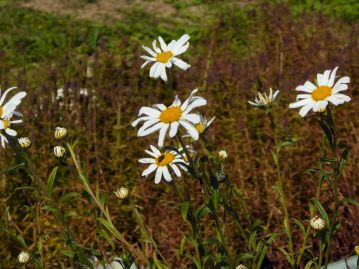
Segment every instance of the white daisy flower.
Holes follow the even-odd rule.
[[[0,102],[0,118],[3,119],[9,117],[13,116],[11,115],[13,114],[17,116],[22,116],[22,114],[16,111],[15,112],[16,107],[20,104],[22,99],[27,95],[27,93],[23,91],[19,92],[16,94],[5,103],[4,102],[6,97],[8,93],[17,87],[13,87],[6,90],[2,96],[1,93],[1,89],[0,92],[0,97],[1,95]]]
[[[304,85],[297,86],[296,91],[301,91],[307,93],[297,95],[297,102],[289,104],[289,108],[296,108],[301,107],[299,112],[300,116],[304,117],[311,109],[315,112],[324,112],[329,102],[336,106],[350,101],[351,99],[349,96],[339,93],[348,89],[348,83],[350,82],[350,78],[346,76],[341,78],[334,84],[338,67],[337,67],[332,70],[327,70],[322,74],[317,74],[317,85],[315,85],[308,80]]]
[[[158,38],[160,45],[159,49],[156,44],[156,40],[154,40],[152,44],[153,50],[150,47],[142,46],[144,50],[149,53],[150,56],[144,55],[140,57],[147,61],[141,66],[141,69],[145,67],[149,62],[155,62],[150,69],[149,76],[153,78],[161,77],[165,81],[167,81],[166,67],[171,68],[173,63],[174,64],[185,71],[191,66],[177,57],[175,57],[183,53],[188,49],[190,36],[188,34],[184,34],[179,40],[173,40],[167,45],[161,37]]]
[[[23,264],[28,262],[30,258],[30,256],[28,252],[24,251],[22,251],[18,256],[18,261]]]
[[[215,119],[215,116],[213,117],[209,120],[204,116],[199,113],[197,113],[200,117],[200,122],[194,126],[199,134],[203,133],[212,123]]]
[[[275,91],[274,95],[273,92],[272,88],[270,88],[270,92],[268,96],[267,93],[261,94],[259,91],[258,94],[258,98],[257,96],[254,100],[254,102],[250,101],[248,101],[248,103],[254,106],[259,107],[266,107],[275,100],[275,99],[279,93],[279,90]]]
[[[134,128],[139,122],[144,121],[144,123],[137,133],[138,136],[146,136],[159,130],[158,146],[163,147],[165,136],[169,128],[169,136],[173,137],[177,134],[178,128],[180,125],[185,128],[188,134],[195,140],[197,140],[199,136],[198,132],[195,127],[201,120],[199,115],[194,113],[190,113],[194,108],[206,105],[207,101],[203,97],[197,96],[192,96],[199,90],[195,89],[187,100],[181,104],[181,102],[177,95],[172,105],[168,107],[163,104],[157,104],[152,107],[141,107],[138,116],[140,117],[131,124]]]
[[[5,118],[7,119],[0,120],[0,130],[4,130],[5,133],[10,136],[16,136],[17,134],[17,132],[13,129],[12,129],[9,127],[13,124],[21,123],[23,121],[21,120],[15,120],[11,121],[9,118]],[[1,132],[0,134],[0,138],[2,147],[5,148],[5,144],[9,142],[8,141],[6,137]]]
[[[145,150],[145,152],[153,158],[143,158],[139,160],[140,163],[149,164],[149,167],[143,171],[142,176],[146,177],[150,174],[156,170],[155,179],[155,183],[157,184],[161,181],[162,177],[168,182],[172,181],[172,177],[168,168],[170,167],[176,175],[177,177],[181,176],[180,168],[179,170],[178,165],[182,170],[187,171],[186,167],[184,166],[185,162],[180,154],[174,151],[166,150],[161,153],[157,148],[151,145],[151,150]]]

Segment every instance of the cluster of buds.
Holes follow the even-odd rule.
[[[25,251],[23,251],[18,255],[18,259],[19,263],[25,264],[26,263],[29,261],[30,257],[29,253]]]
[[[222,150],[218,152],[218,156],[221,161],[225,161],[228,157],[228,153],[224,150]]]
[[[125,199],[128,195],[129,192],[127,188],[125,187],[120,187],[122,188],[115,190],[117,191],[114,191],[115,196],[120,199]]]
[[[18,142],[22,148],[26,149],[27,148],[31,145],[31,142],[29,138],[27,137],[21,137],[23,138],[19,138],[18,141]]]
[[[62,127],[56,127],[55,130],[54,135],[55,139],[60,140],[67,136],[67,129]],[[63,146],[55,146],[54,149],[54,155],[58,158],[63,158],[65,156],[66,150]]]
[[[315,216],[310,220],[310,224],[313,229],[317,231],[320,231],[324,229],[325,227],[325,221],[321,218],[317,216]]]

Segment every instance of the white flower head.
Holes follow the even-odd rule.
[[[259,107],[264,108],[269,106],[275,99],[279,93],[279,90],[275,91],[274,94],[272,88],[270,88],[270,91],[268,96],[267,93],[260,94],[262,93],[258,92],[258,97],[255,98],[253,102],[252,101],[248,101],[248,103],[256,107],[261,108]]]
[[[145,67],[149,62],[154,62],[150,69],[149,76],[153,78],[161,77],[164,81],[168,81],[167,80],[166,68],[171,68],[173,64],[184,70],[186,70],[191,66],[177,57],[175,57],[183,53],[188,49],[190,36],[188,34],[184,34],[179,40],[173,40],[167,45],[162,38],[163,37],[158,37],[160,48],[158,48],[156,44],[156,40],[154,40],[152,44],[153,50],[149,47],[143,46],[143,49],[151,56],[144,55],[140,57],[147,61],[141,66],[141,69]]]
[[[64,157],[64,156],[66,152],[65,148],[62,146],[55,146],[54,149],[54,155],[59,158]]]
[[[241,264],[237,266],[236,269],[248,269],[245,265]]]
[[[31,142],[29,138],[27,137],[22,137],[18,139],[18,141],[21,147],[26,149],[27,148],[31,145]]]
[[[62,127],[57,127],[55,128],[55,132],[54,134],[55,138],[59,140],[63,138],[67,135],[67,129]]]
[[[13,87],[6,90],[2,96],[1,93],[1,89],[0,92],[0,119],[9,118],[14,114],[16,116],[22,116],[22,114],[16,111],[15,112],[16,107],[20,104],[22,99],[27,95],[27,93],[23,91],[19,92],[16,94],[6,102],[4,103],[6,97],[8,93],[17,87]]]
[[[317,216],[315,216],[310,220],[310,224],[314,230],[319,231],[323,230],[325,226],[325,221],[321,218]]]
[[[114,192],[115,196],[120,199],[125,199],[128,195],[129,192],[127,188],[126,187],[122,187],[120,188],[115,191]]]
[[[201,134],[205,131],[207,130],[207,129],[212,123],[215,119],[215,115],[214,117],[212,117],[209,121],[206,117],[199,113],[196,114],[198,114],[200,118],[200,122],[196,124],[195,123],[195,127],[198,133]],[[191,137],[189,136],[191,135],[187,134],[182,137]]]
[[[341,78],[335,83],[336,74],[338,67],[337,67],[332,70],[327,70],[322,74],[317,74],[317,85],[315,85],[308,80],[304,85],[297,86],[296,91],[306,92],[303,94],[297,94],[297,102],[289,104],[289,108],[297,108],[301,107],[299,113],[301,117],[306,116],[311,109],[315,112],[324,112],[329,102],[336,106],[350,101],[352,99],[350,97],[341,93],[343,91],[347,90],[350,82],[350,78],[346,76]]]
[[[28,262],[30,258],[30,256],[28,252],[24,251],[22,251],[18,256],[18,260],[20,263],[24,263],[23,264]]]
[[[202,97],[193,95],[199,90],[195,89],[187,100],[182,103],[181,102],[177,95],[172,105],[168,107],[163,104],[157,104],[152,107],[141,107],[138,116],[140,117],[131,124],[134,128],[139,122],[144,121],[144,123],[137,133],[138,136],[146,136],[159,130],[158,146],[163,147],[165,137],[169,128],[169,136],[173,137],[177,134],[179,126],[182,126],[191,137],[195,140],[197,140],[199,136],[198,132],[195,127],[201,120],[199,115],[194,113],[190,113],[194,108],[206,105],[207,101]]]
[[[157,184],[161,181],[162,177],[168,182],[172,181],[172,177],[170,173],[169,168],[170,167],[177,177],[180,177],[181,175],[180,169],[178,167],[187,172],[187,168],[185,166],[186,162],[183,159],[181,155],[174,151],[166,150],[161,152],[155,147],[151,145],[150,147],[151,151],[149,149],[144,151],[153,158],[143,158],[139,160],[140,163],[149,164],[149,167],[143,171],[142,176],[146,177],[150,174],[156,170],[155,179],[155,183]]]
[[[219,159],[223,161],[228,158],[228,154],[227,151],[223,150],[222,150],[218,152]]]
[[[10,120],[10,118],[0,119],[0,131],[4,131],[7,135],[12,136],[16,136],[17,134],[17,132],[13,129],[11,127],[12,124],[22,123],[22,120]],[[2,147],[5,148],[5,144],[9,142],[8,141],[6,137],[1,132],[0,134],[0,138]]]

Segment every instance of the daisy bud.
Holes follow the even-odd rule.
[[[355,251],[356,255],[358,255],[359,257],[359,245],[358,245],[356,246],[355,247]]]
[[[129,192],[127,188],[123,187],[120,187],[122,188],[116,190],[115,192],[114,190],[114,194],[115,194],[117,198],[121,199],[125,199],[128,195],[128,191]]]
[[[310,224],[314,230],[319,231],[323,230],[325,226],[325,221],[321,218],[317,216],[314,217],[310,220]]]
[[[54,146],[54,155],[59,158],[64,157],[66,151],[64,147],[60,146],[56,146],[55,148]]]
[[[23,264],[28,262],[30,258],[30,256],[28,252],[22,251],[18,256],[18,260],[21,264],[22,262]]]
[[[237,266],[236,269],[248,269],[245,265],[241,264]]]
[[[54,137],[55,135],[55,138],[59,140],[66,136],[67,134],[67,129],[62,127],[56,127]]]
[[[227,159],[228,155],[226,151],[224,150],[220,150],[222,151],[219,151],[218,155],[220,160],[225,161],[223,160]]]
[[[23,138],[19,138],[18,141],[21,147],[25,149],[29,147],[31,144],[31,142],[29,138],[27,137],[21,137]]]

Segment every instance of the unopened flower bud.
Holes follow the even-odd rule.
[[[248,269],[245,265],[241,264],[237,266],[236,269]]]
[[[128,191],[129,192],[127,188],[123,187],[119,188],[121,189],[118,189],[114,192],[117,198],[121,199],[125,199],[128,195]]]
[[[325,226],[325,221],[321,218],[317,216],[314,217],[310,220],[310,224],[314,230],[319,231],[323,230]]]
[[[358,255],[359,257],[359,245],[358,245],[356,246],[355,247],[355,251],[356,255]]]
[[[27,137],[21,137],[23,138],[19,138],[18,141],[21,147],[25,149],[29,147],[31,144],[31,142],[29,138]]]
[[[28,262],[30,258],[30,256],[28,252],[22,251],[18,256],[18,260],[21,264],[22,262],[23,264]]]
[[[66,151],[64,147],[60,146],[55,146],[54,149],[54,155],[59,158],[64,157]]]
[[[220,159],[220,160],[225,161],[223,160],[227,159],[228,155],[226,151],[224,150],[220,150],[222,151],[219,151],[218,155]]]
[[[60,139],[61,139],[67,135],[67,129],[62,127],[56,127],[54,137],[55,135],[55,138],[59,140]]]

